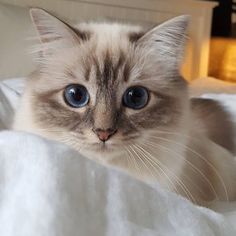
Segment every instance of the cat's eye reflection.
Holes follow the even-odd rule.
[[[67,86],[64,92],[64,99],[67,105],[68,105],[75,108],[79,108],[83,107],[88,104],[89,100],[89,94],[87,90],[84,86],[77,84],[72,84]]]
[[[123,98],[123,105],[129,108],[134,109],[140,109],[144,108],[147,104],[149,100],[149,93],[147,89],[143,87],[139,86],[134,86],[136,87],[131,87],[125,91]]]

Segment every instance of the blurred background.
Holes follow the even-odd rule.
[[[149,0],[44,0],[0,0],[0,28],[1,32],[0,41],[0,79],[16,77],[24,77],[34,70],[34,64],[31,57],[30,49],[35,42],[31,39],[37,35],[31,22],[28,11],[29,7],[39,7],[47,10],[53,14],[66,21],[73,24],[83,21],[115,21],[133,24],[140,24],[146,27],[153,26],[178,15],[187,14],[191,16],[191,23],[189,29],[189,36],[190,36],[182,71],[185,78],[189,81],[195,81],[199,79],[206,79],[210,77],[222,82],[232,83],[236,83],[236,0]]]
[[[210,47],[209,70],[209,75],[223,80],[236,82],[236,0],[214,0],[218,4],[213,10],[212,26]]]

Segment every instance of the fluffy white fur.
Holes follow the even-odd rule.
[[[184,52],[188,17],[181,16],[171,20],[145,33],[133,45],[127,36],[131,33],[136,33],[140,31],[139,27],[115,24],[82,24],[73,29],[61,21],[40,9],[31,9],[31,15],[39,35],[40,43],[34,53],[37,53],[38,68],[28,81],[22,101],[15,120],[14,128],[38,134],[51,139],[61,141],[73,147],[85,156],[108,165],[116,166],[143,180],[158,182],[163,186],[184,196],[196,203],[203,204],[214,199],[231,200],[236,199],[236,178],[235,165],[232,154],[207,138],[205,130],[201,134],[200,130],[204,127],[204,116],[196,127],[195,116],[190,109],[190,104],[186,85],[179,73],[179,69]],[[127,109],[123,111],[128,118],[127,123],[132,117],[142,112],[142,116],[131,122],[142,121],[141,127],[148,124],[158,112],[159,108],[165,111],[152,123],[160,121],[162,125],[142,129],[136,139],[125,141],[123,133],[118,129],[116,135],[107,141],[104,149],[93,130],[93,126],[97,128],[108,129],[114,114],[113,110],[121,106],[122,96],[127,88],[138,85],[145,87],[151,91],[150,100],[146,108],[141,111]],[[84,107],[76,110],[67,106],[63,100],[63,90],[68,84],[79,83],[86,87],[90,95],[90,102],[93,125],[83,127],[83,135],[82,139],[75,130],[68,130],[64,126],[77,122],[77,117],[72,122],[67,115],[77,113],[78,117],[85,115],[88,107]],[[96,70],[104,71],[106,58],[105,52],[109,52],[111,64],[118,64],[120,50],[125,52],[125,61],[130,67],[129,80],[125,83],[122,78],[124,67],[119,68],[118,78],[119,82],[112,91],[116,94],[116,101],[106,100],[105,95],[110,93],[110,89],[97,98],[98,88],[97,84]],[[55,107],[55,103],[51,107],[44,101],[47,96],[42,95],[51,93],[52,89],[59,91],[49,97],[60,107],[65,108],[51,118],[47,117]],[[156,108],[148,118],[142,119],[148,113],[148,109],[159,103],[164,100],[167,104]],[[87,82],[85,77],[86,65],[92,65]],[[63,114],[59,126],[53,123]],[[162,96],[154,95],[155,92],[162,94]],[[83,33],[75,33],[77,29]],[[97,63],[92,60],[96,57]],[[124,130],[129,129],[128,124]],[[173,99],[170,104],[168,99]],[[68,119],[67,124],[63,122]],[[168,111],[164,110],[169,107]]]

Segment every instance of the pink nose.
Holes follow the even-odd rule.
[[[100,140],[104,142],[108,140],[116,131],[115,129],[109,129],[105,130],[99,129],[94,129],[93,131],[95,132]]]

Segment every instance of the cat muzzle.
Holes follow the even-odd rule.
[[[117,130],[115,129],[109,129],[105,130],[101,129],[97,128],[99,129],[93,129],[93,131],[98,137],[102,142],[106,142],[109,138],[115,134]]]

